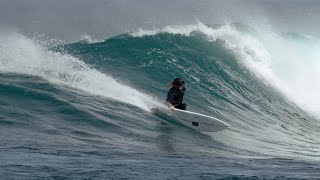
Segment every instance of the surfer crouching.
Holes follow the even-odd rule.
[[[170,83],[171,88],[168,92],[166,102],[168,105],[170,109],[177,108],[177,109],[186,110],[186,104],[181,102],[183,101],[183,99],[184,93],[186,89],[184,85],[186,83],[180,78],[175,78],[173,82]]]

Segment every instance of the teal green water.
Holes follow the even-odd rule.
[[[302,107],[266,78],[262,78],[242,60],[243,51],[253,56],[244,58],[261,57],[255,48],[241,51],[231,47],[229,36],[212,35],[196,29],[186,33],[174,33],[166,30],[142,34],[123,34],[98,42],[80,41],[76,43],[58,46],[48,49],[19,34],[1,37],[0,82],[0,126],[1,141],[0,158],[2,162],[0,173],[5,177],[20,179],[26,177],[33,179],[44,178],[67,179],[71,178],[152,179],[240,179],[244,178],[261,179],[285,178],[310,179],[319,177],[319,121]],[[169,86],[167,84],[177,76],[185,80],[187,88],[184,100],[189,110],[217,117],[230,125],[229,129],[216,133],[204,134],[168,121],[151,113],[150,109],[164,101]],[[241,33],[259,40],[259,33],[238,24],[232,32]],[[224,31],[219,27],[212,32]]]

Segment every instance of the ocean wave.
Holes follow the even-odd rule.
[[[176,34],[189,36],[196,32],[203,34],[208,41],[212,42],[218,39],[224,41],[224,47],[229,49],[235,55],[239,61],[258,77],[262,80],[278,89],[291,101],[317,116],[319,115],[320,97],[317,92],[320,90],[320,86],[313,83],[320,81],[320,73],[319,69],[320,65],[317,61],[320,56],[319,54],[320,44],[316,37],[305,35],[300,35],[292,33],[282,34],[284,33],[277,33],[271,30],[254,29],[250,27],[243,28],[244,25],[234,24],[230,24],[217,27],[211,27],[200,22],[196,24],[181,26],[167,26],[159,29],[149,30],[140,29],[130,34],[135,37],[140,37],[156,35],[162,33]]]
[[[155,102],[152,98],[130,87],[125,85],[119,81],[91,67],[82,61],[70,55],[52,51],[47,48],[40,45],[31,39],[24,36],[18,33],[0,34],[0,71],[7,73],[15,73],[24,74],[41,77],[51,82],[65,85],[82,90],[88,93],[94,94],[132,104],[145,109],[149,109],[150,103]]]
[[[269,50],[269,43],[256,32],[248,31],[242,31],[233,26],[227,25],[213,28],[202,24],[189,26],[179,34],[181,28],[173,33],[164,32],[151,35],[134,36],[130,34],[123,34],[110,38],[98,43],[75,43],[62,45],[49,49],[20,34],[15,33],[1,37],[1,63],[0,72],[40,77],[62,90],[63,98],[70,96],[75,88],[77,93],[93,95],[78,102],[83,96],[75,96],[65,101],[90,116],[84,121],[90,125],[94,125],[88,119],[92,118],[92,122],[109,122],[102,127],[111,125],[115,130],[106,129],[117,134],[110,144],[134,146],[137,140],[139,147],[162,146],[170,146],[173,152],[177,143],[194,153],[198,151],[238,156],[277,157],[312,159],[318,151],[309,143],[318,143],[316,138],[318,126],[318,121],[290,101],[295,101],[295,97],[287,93],[282,86],[289,88],[287,81],[279,77],[274,66],[274,51]],[[185,100],[188,104],[188,109],[197,112],[214,116],[226,122],[230,125],[229,129],[202,139],[193,136],[189,142],[196,147],[190,148],[188,143],[180,139],[173,143],[167,142],[162,145],[162,137],[158,145],[157,133],[163,134],[162,125],[156,123],[160,120],[153,116],[149,111],[151,107],[164,101],[168,88],[167,84],[175,77],[180,77],[185,80],[187,88]],[[69,135],[79,140],[87,140],[81,137],[91,133],[85,127],[77,129],[69,129],[70,132],[80,132]],[[178,126],[173,126],[172,130],[184,138],[190,137],[190,131]],[[70,118],[81,119],[84,113],[76,113],[65,116],[66,120]],[[220,145],[212,145],[212,141]],[[123,104],[129,104],[134,106],[127,106]],[[106,99],[100,100],[99,96]],[[201,28],[207,29],[202,32]]]

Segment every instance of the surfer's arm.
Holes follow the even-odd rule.
[[[174,95],[171,89],[168,91],[167,98],[165,104],[172,110],[176,109],[175,108],[172,104],[173,99],[173,95]]]
[[[171,105],[171,104],[173,100],[173,95],[174,95],[171,89],[168,91],[166,102],[167,103]]]
[[[176,108],[169,102],[164,103],[171,109],[172,109],[172,110]]]

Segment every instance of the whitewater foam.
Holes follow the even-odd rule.
[[[51,51],[44,47],[39,45],[35,41],[15,32],[9,33],[0,33],[0,72],[4,72],[24,74],[41,77],[53,83],[66,85],[89,93],[106,97],[134,105],[146,110],[149,110],[150,106],[154,105],[154,100],[153,98],[119,82],[115,79],[102,73],[86,64],[80,60],[70,55]]]

